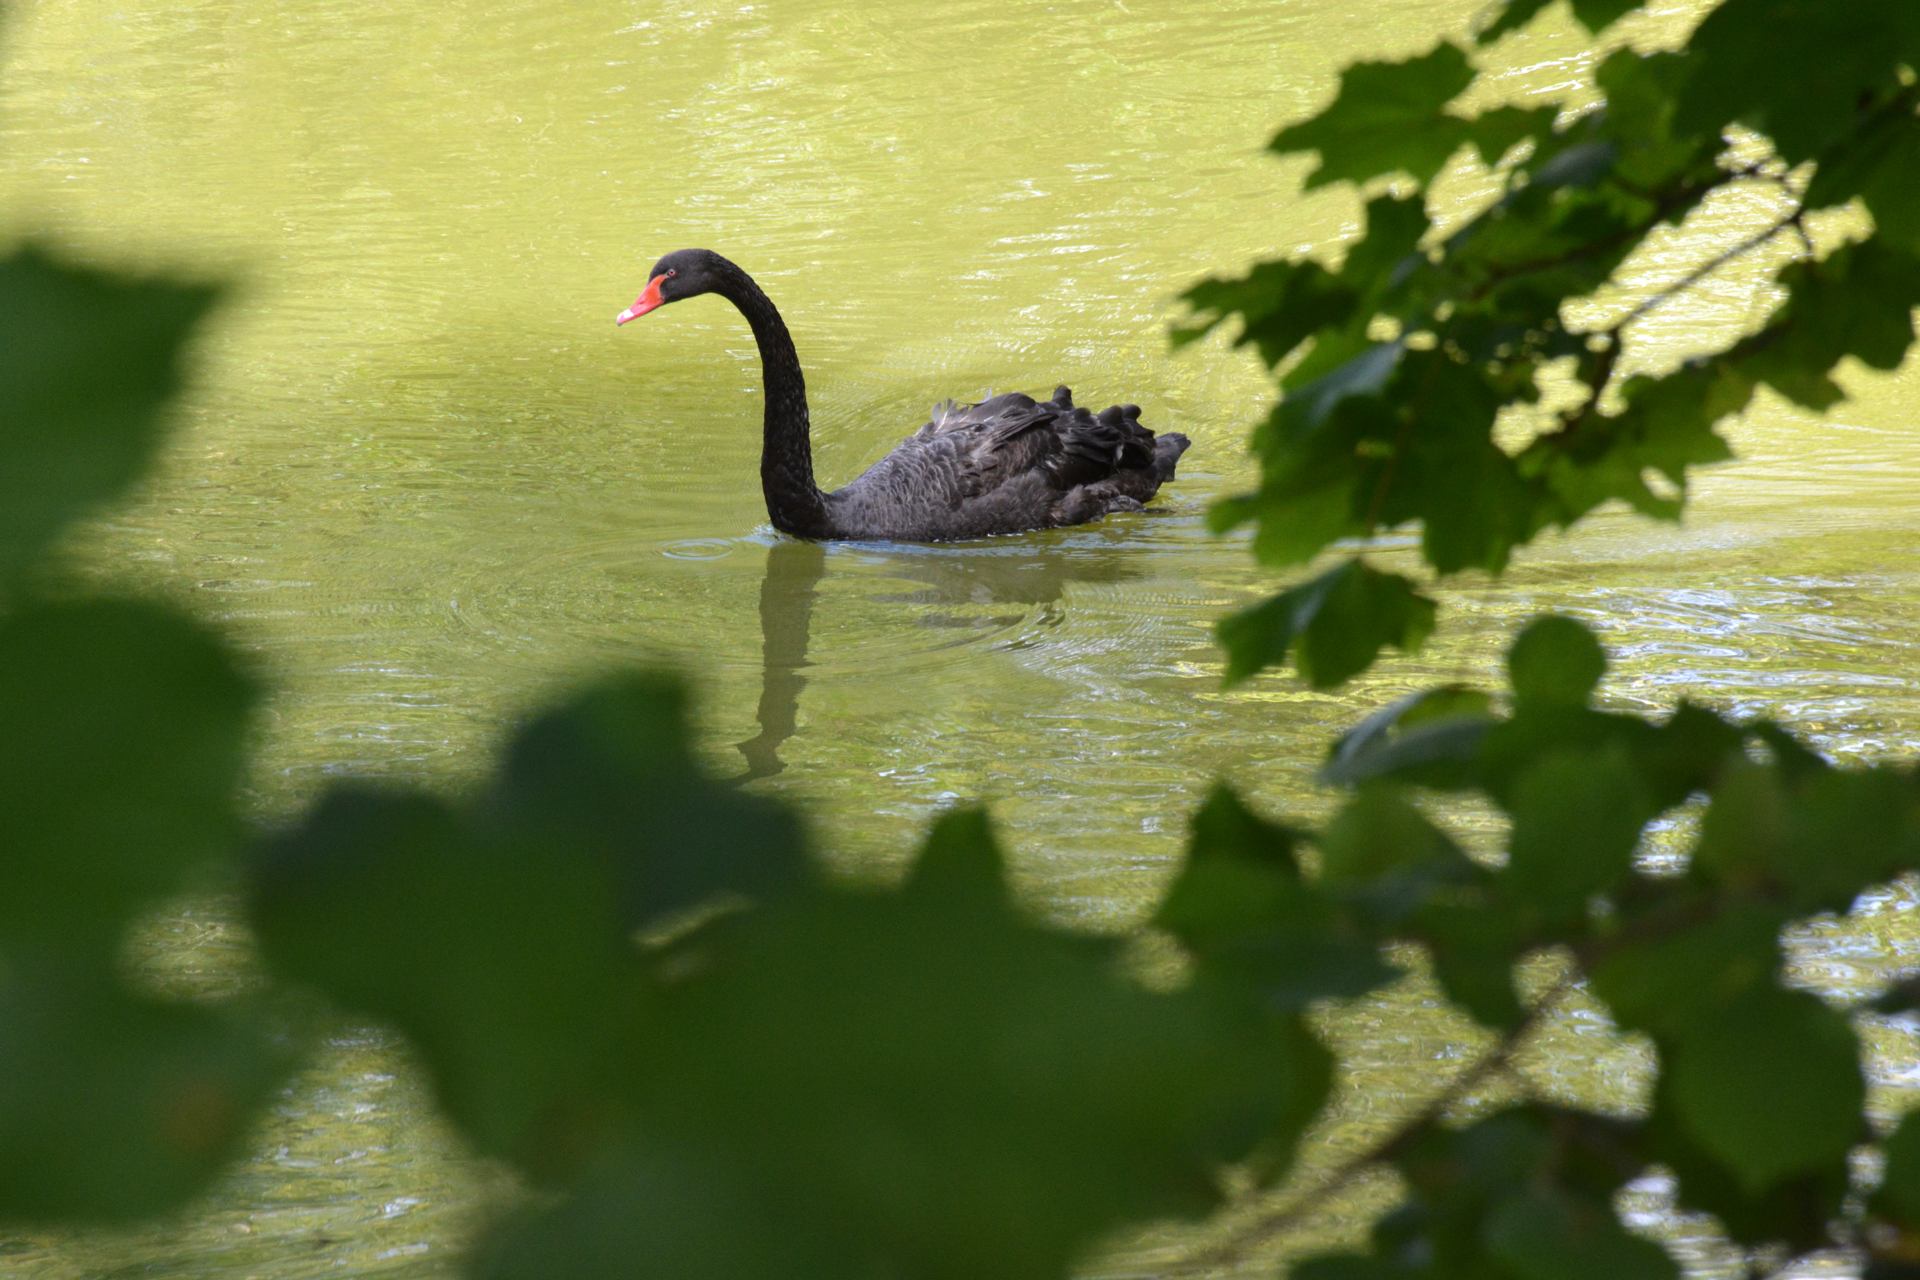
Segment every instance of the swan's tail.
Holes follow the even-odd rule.
[[[1189,437],[1179,433],[1157,433],[1154,440],[1153,470],[1160,482],[1164,483],[1174,478],[1179,457],[1190,447]]]

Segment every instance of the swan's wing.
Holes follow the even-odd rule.
[[[1018,477],[1042,475],[1050,487],[1062,491],[1107,479],[1120,470],[1151,466],[1154,434],[1138,425],[1136,406],[1113,407],[1097,416],[1072,404],[1070,393],[1063,385],[1050,401],[1038,402],[1018,392],[994,397],[977,405],[961,406],[950,402],[936,407],[932,419],[916,436],[931,452],[945,454],[956,474],[958,493],[963,500],[980,496]]]
[[[964,502],[999,487],[1012,477],[1031,471],[1058,449],[1051,429],[1062,411],[1055,403],[1036,401],[1021,393],[1008,393],[971,406],[948,402],[935,406],[932,416],[909,443],[931,468],[945,473],[953,500]]]

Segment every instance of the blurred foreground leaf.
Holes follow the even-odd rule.
[[[127,994],[114,979],[70,954],[13,957],[0,968],[0,1153],[0,1218],[44,1222],[119,1222],[175,1207],[202,1189],[241,1150],[241,1141],[287,1064],[285,1051],[271,1048],[247,1006],[208,1008]]]
[[[154,896],[181,888],[191,873],[230,853],[241,832],[233,804],[256,687],[209,632],[167,609],[146,604],[97,599],[35,608],[0,620],[0,807],[8,838],[0,859],[0,952],[12,941],[33,937],[106,949],[136,909]]]
[[[1271,1017],[1203,987],[1152,993],[1120,974],[1112,941],[1032,924],[1006,899],[997,850],[979,814],[953,814],[937,825],[914,873],[893,892],[840,887],[805,860],[794,827],[774,806],[712,783],[689,760],[678,691],[655,678],[599,685],[527,728],[509,749],[503,777],[462,811],[419,797],[340,789],[263,856],[252,915],[273,968],[406,1031],[428,1064],[450,1115],[483,1150],[504,1156],[569,1198],[506,1226],[483,1253],[483,1274],[626,1274],[635,1248],[686,1276],[780,1275],[1053,1276],[1104,1231],[1139,1218],[1201,1214],[1219,1202],[1216,1172],[1233,1160],[1284,1159],[1326,1093],[1327,1055],[1295,1019]],[[633,886],[659,886],[678,923],[639,935],[618,907]],[[676,1188],[634,1203],[619,1188]]]
[[[125,491],[149,467],[159,443],[162,410],[180,386],[181,349],[217,295],[212,288],[124,278],[62,264],[36,249],[26,249],[0,260],[0,582],[17,574],[70,522],[96,505]]]
[[[1411,652],[1422,644],[1433,626],[1434,604],[1402,576],[1379,572],[1356,559],[1261,604],[1222,619],[1216,630],[1228,653],[1227,682],[1239,683],[1293,650],[1301,673],[1316,689],[1338,685],[1370,662],[1380,648],[1390,645]]]

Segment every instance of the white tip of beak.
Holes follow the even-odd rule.
[[[636,318],[634,310],[630,307],[620,312],[616,318],[616,325],[620,326]]]

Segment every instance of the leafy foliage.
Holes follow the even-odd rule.
[[[149,466],[159,439],[161,409],[179,386],[182,345],[215,296],[207,287],[120,278],[64,266],[43,252],[28,247],[0,261],[0,296],[8,301],[0,349],[0,455],[8,460],[0,511],[0,588],[46,547],[63,526],[88,507],[119,495]]]
[[[1393,193],[1368,200],[1365,230],[1337,271],[1306,258],[1258,263],[1243,278],[1200,281],[1185,296],[1196,316],[1175,335],[1188,343],[1232,317],[1279,378],[1283,395],[1253,436],[1261,484],[1215,509],[1216,529],[1253,524],[1255,554],[1279,568],[1401,526],[1419,526],[1423,559],[1437,575],[1501,570],[1517,548],[1616,499],[1657,518],[1678,518],[1690,469],[1731,456],[1714,424],[1743,410],[1760,384],[1818,411],[1842,398],[1832,372],[1848,356],[1883,370],[1899,362],[1913,340],[1912,311],[1920,297],[1920,198],[1909,178],[1920,149],[1920,20],[1912,6],[1882,0],[1834,6],[1811,0],[1729,0],[1709,15],[1683,53],[1614,52],[1595,69],[1600,104],[1575,110],[1497,108],[1471,117],[1450,106],[1473,80],[1468,51],[1448,42],[1403,63],[1355,63],[1328,108],[1276,135],[1275,151],[1320,153],[1307,185],[1401,177]],[[1662,378],[1617,375],[1636,319],[1731,259],[1788,234],[1806,246],[1777,276],[1787,302],[1761,331]],[[1595,295],[1646,236],[1734,185],[1777,187],[1786,212],[1759,231],[1731,238],[1695,272],[1594,329],[1574,331],[1565,304]],[[1470,144],[1501,182],[1498,197],[1443,236],[1405,180],[1424,186]],[[1253,608],[1222,625],[1230,681],[1288,660],[1290,648],[1242,619],[1278,617]],[[1861,199],[1879,232],[1858,244],[1816,246],[1805,240],[1804,211]],[[1551,414],[1537,407],[1542,376],[1555,361],[1572,370],[1579,394]],[[1310,661],[1304,645],[1290,656],[1313,684],[1351,675],[1374,660],[1377,644],[1348,664]],[[1573,15],[1596,32],[1637,6],[1625,0],[1576,0]],[[1530,21],[1545,0],[1509,0],[1481,34],[1490,41]],[[1760,158],[1725,132],[1736,125],[1763,132],[1776,151]]]
[[[1337,686],[1370,663],[1379,649],[1389,644],[1409,652],[1416,650],[1433,628],[1434,602],[1415,592],[1408,578],[1379,572],[1356,560],[1219,624],[1220,635],[1230,654],[1229,680],[1244,679],[1289,650],[1297,648],[1300,671],[1316,688]]]
[[[534,1193],[487,1232],[469,1263],[479,1276],[1062,1276],[1110,1231],[1273,1193],[1332,1100],[1338,1064],[1315,1030],[1386,985],[1422,971],[1493,1043],[1395,1130],[1206,1255],[1228,1262],[1369,1171],[1391,1170],[1400,1198],[1362,1244],[1301,1261],[1298,1277],[1673,1277],[1678,1264],[1616,1213],[1621,1188],[1654,1175],[1758,1258],[1844,1244],[1872,1277],[1910,1274],[1920,1243],[1920,1119],[1870,1126],[1856,1014],[1787,983],[1781,934],[1920,866],[1920,769],[1834,766],[1775,725],[1683,703],[1662,717],[1604,708],[1605,649],[1573,618],[1539,618],[1513,640],[1505,690],[1448,685],[1402,697],[1334,742],[1321,775],[1342,798],[1321,826],[1266,818],[1223,784],[1206,801],[1152,925],[1182,963],[1145,981],[1114,938],[1038,923],[1013,902],[985,814],[946,814],[896,887],[852,885],[826,870],[794,812],[711,779],[692,754],[681,686],[657,674],[604,678],[520,729],[488,782],[461,800],[343,782],[280,833],[249,838],[232,801],[257,685],[216,637],[174,610],[62,586],[46,555],[66,523],[125,489],[146,465],[204,288],[112,280],[27,251],[0,264],[0,450],[27,463],[0,471],[0,995],[0,1220],[118,1220],[180,1205],[230,1157],[299,1048],[286,1013],[325,1007],[399,1028],[418,1050],[449,1120],[475,1148],[518,1169]],[[1331,107],[1274,142],[1321,155],[1312,182],[1428,181],[1466,147],[1502,170],[1501,198],[1441,238],[1417,195],[1376,194],[1342,263],[1273,262],[1193,288],[1189,341],[1231,316],[1281,380],[1282,400],[1253,434],[1261,485],[1215,512],[1272,565],[1302,564],[1336,543],[1415,524],[1434,572],[1500,571],[1526,541],[1615,499],[1670,519],[1690,468],[1727,456],[1714,427],[1764,386],[1814,409],[1836,402],[1843,359],[1892,368],[1908,351],[1920,278],[1914,193],[1916,18],[1893,1],[1726,0],[1682,54],[1613,53],[1595,72],[1605,105],[1588,112],[1452,110],[1474,75],[1466,49],[1350,68]],[[1784,266],[1781,307],[1756,333],[1667,375],[1615,379],[1632,320],[1689,279],[1594,333],[1570,333],[1560,309],[1598,289],[1646,234],[1733,182],[1779,184],[1793,209],[1696,272],[1800,227],[1800,210],[1861,199],[1877,233]],[[1428,636],[1435,599],[1355,556],[1220,624],[1232,680],[1286,660],[1325,688]],[[213,868],[238,876],[264,959],[263,996],[188,1003],[133,989],[119,959],[133,921]],[[1602,1116],[1538,1095],[1514,1059],[1566,999],[1649,1041],[1658,1061],[1647,1106]],[[1468,796],[1501,821],[1485,845],[1453,838],[1443,802]],[[1534,413],[1548,363],[1570,366],[1584,393],[1552,417]],[[1777,156],[1732,160],[1724,131],[1735,122],[1767,133]],[[1635,7],[1623,0],[1571,0],[1572,15],[1596,32]],[[1507,0],[1483,40],[1531,21],[1544,0]],[[1645,855],[1655,823],[1686,848],[1656,868]],[[1828,80],[1790,74],[1843,41]],[[1862,1146],[1881,1155],[1878,1182],[1853,1173]],[[1910,1010],[1911,981],[1868,1008]],[[1499,1104],[1473,1100],[1496,1072],[1508,1078]]]
[[[73,517],[134,481],[152,458],[160,410],[176,385],[179,354],[213,293],[200,287],[126,281],[70,267],[30,249],[0,261],[0,446],[0,587],[0,725],[0,1028],[0,1218],[118,1220],[178,1205],[199,1190],[237,1150],[248,1120],[286,1066],[258,1010],[242,1000],[216,1006],[158,999],[130,988],[120,970],[120,949],[134,917],[237,849],[243,833],[233,801],[257,687],[218,638],[173,610],[129,599],[40,597],[24,585],[38,557]]]
[[[482,1274],[612,1274],[629,1240],[700,1275],[794,1274],[1055,1275],[1098,1231],[1139,1217],[1203,1212],[1219,1201],[1212,1171],[1261,1151],[1281,1161],[1326,1094],[1327,1056],[1296,1018],[1274,1018],[1201,988],[1151,993],[1118,975],[1112,942],[1032,925],[1008,901],[995,845],[978,814],[953,814],[937,826],[905,886],[885,893],[838,886],[807,861],[789,824],[767,821],[729,847],[732,874],[715,875],[704,842],[633,838],[659,826],[627,822],[632,805],[673,802],[705,831],[728,829],[728,810],[751,800],[703,782],[686,757],[677,696],[655,679],[594,688],[520,735],[502,778],[462,812],[420,797],[338,792],[267,852],[256,881],[254,923],[273,967],[408,1031],[427,1062],[448,1113],[475,1142],[569,1196],[500,1229]],[[630,803],[525,825],[497,821],[518,771],[566,766],[609,781],[628,763],[608,747],[642,737],[664,750],[654,765],[690,784],[676,797],[642,773],[624,773]],[[610,909],[636,862],[657,882],[711,881],[691,923],[634,947],[629,919]],[[678,1186],[675,1195],[635,1203],[621,1187]]]
[[[1860,1046],[1847,1013],[1782,984],[1781,929],[1811,911],[1844,910],[1858,892],[1914,866],[1920,827],[1920,770],[1840,770],[1783,743],[1770,724],[1736,724],[1687,705],[1659,723],[1591,707],[1601,653],[1589,634],[1566,618],[1537,621],[1513,646],[1511,712],[1457,688],[1444,691],[1423,718],[1419,701],[1395,710],[1416,722],[1392,738],[1382,727],[1342,746],[1336,779],[1365,782],[1323,831],[1288,834],[1321,846],[1321,875],[1293,895],[1319,894],[1347,929],[1339,944],[1409,942],[1425,946],[1442,989],[1468,1013],[1515,1042],[1540,1014],[1519,999],[1515,965],[1549,948],[1571,957],[1620,1026],[1650,1034],[1663,1064],[1653,1112],[1631,1121],[1559,1112],[1550,1124],[1557,1172],[1544,1194],[1537,1174],[1516,1173],[1512,1199],[1484,1184],[1512,1154],[1504,1147],[1463,1154],[1447,1143],[1493,1141],[1489,1120],[1455,1134],[1435,1112],[1374,1155],[1397,1164],[1415,1191],[1401,1212],[1381,1221],[1375,1255],[1327,1258],[1302,1275],[1403,1275],[1394,1259],[1415,1253],[1448,1260],[1436,1274],[1554,1275],[1554,1241],[1578,1240],[1622,1274],[1673,1274],[1659,1250],[1622,1233],[1609,1202],[1615,1189],[1659,1164],[1675,1174],[1681,1203],[1715,1215],[1738,1241],[1803,1249],[1819,1244],[1848,1184],[1847,1154],[1866,1139]],[[1406,789],[1476,790],[1510,816],[1507,857],[1493,866],[1468,859],[1409,805]],[[1712,801],[1684,874],[1647,875],[1636,858],[1647,826],[1664,812],[1701,792]],[[1406,1154],[1436,1143],[1445,1175],[1426,1187]],[[1299,950],[1310,936],[1292,920],[1267,935]],[[1169,904],[1206,866],[1199,844]],[[1234,935],[1240,952],[1258,955],[1261,932]],[[1203,937],[1190,909],[1181,916],[1182,938]],[[1311,972],[1306,958],[1285,972]]]

